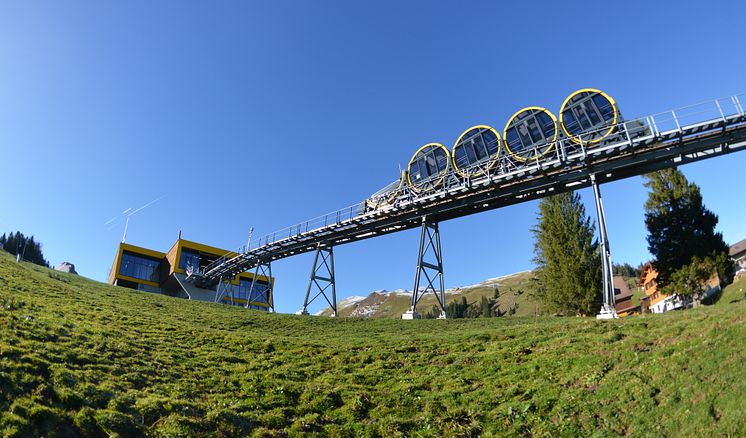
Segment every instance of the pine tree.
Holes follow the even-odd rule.
[[[714,231],[719,218],[704,206],[699,187],[693,183],[689,183],[683,174],[677,169],[667,169],[646,175],[646,185],[650,190],[645,206],[645,223],[648,230],[648,249],[654,257],[653,265],[658,273],[657,281],[661,287],[665,287],[671,280],[674,272],[690,264],[695,256],[701,259],[709,258],[720,261],[717,270],[726,278],[733,274],[733,266],[728,257],[720,256],[728,253],[728,247],[724,241],[721,233]]]
[[[593,314],[599,310],[601,302],[601,263],[599,246],[594,237],[594,223],[587,214],[579,196],[574,191],[545,198],[540,201],[538,223],[532,230],[535,242],[535,259],[538,288],[537,295],[546,310],[564,315]]]
[[[5,250],[15,255],[16,254],[17,244],[14,233],[12,232],[10,233],[9,233],[6,241]]]

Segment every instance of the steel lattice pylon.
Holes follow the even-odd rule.
[[[402,319],[419,319],[420,315],[417,312],[416,307],[420,299],[430,291],[434,294],[441,310],[440,318],[446,318],[445,307],[445,296],[443,274],[442,254],[439,233],[438,223],[428,221],[426,217],[422,217],[422,222],[417,265],[410,309],[406,313],[402,315]],[[434,258],[434,262],[425,261],[428,255]],[[424,277],[426,284],[424,288],[419,287]]]
[[[224,277],[221,276],[217,284],[215,298],[214,302],[219,303],[225,296],[229,294],[230,300],[233,305],[233,291],[231,283],[233,279],[232,277],[227,277],[227,280],[223,281]]]
[[[272,312],[274,312],[273,280],[271,266],[271,261],[264,261],[266,262],[261,262],[256,265],[250,288],[247,297],[247,302],[245,307],[249,308],[254,297],[262,301],[262,300],[267,302]],[[259,276],[266,277],[268,282],[267,287],[262,290],[256,287],[257,281]]]
[[[308,315],[308,307],[318,296],[323,296],[331,308],[333,317],[337,317],[337,310],[336,291],[334,267],[333,246],[325,246],[319,244],[316,250],[307,290],[301,314]],[[315,287],[319,291],[310,299],[311,291]],[[331,288],[331,300],[327,294],[328,288]]]

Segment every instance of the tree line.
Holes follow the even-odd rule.
[[[463,296],[459,299],[455,299],[446,304],[445,311],[447,318],[483,318],[498,317],[515,314],[517,310],[517,305],[515,303],[505,310],[501,309],[499,301],[501,296],[499,289],[495,287],[492,297],[483,296],[477,301],[469,303],[466,296]],[[439,317],[441,313],[440,305],[434,304],[431,310],[422,314],[426,318],[435,318]],[[516,297],[524,293],[521,289],[513,293]]]
[[[0,236],[0,244],[2,244],[4,250],[16,256],[20,255],[22,260],[28,261],[43,266],[50,267],[49,263],[44,257],[42,250],[42,243],[35,241],[34,236],[27,237],[17,230],[15,233],[11,232]]]
[[[614,276],[633,277],[639,278],[641,276],[643,264],[641,264],[636,267],[634,267],[628,263],[619,264],[613,263],[612,271]]]

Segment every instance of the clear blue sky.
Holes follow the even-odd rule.
[[[185,238],[229,249],[244,244],[250,226],[260,235],[362,200],[393,179],[417,147],[434,140],[450,146],[465,128],[481,122],[501,129],[509,116],[526,105],[543,105],[557,112],[566,95],[581,87],[598,87],[613,95],[627,119],[745,91],[744,3],[631,2],[627,3],[521,2],[259,2],[74,2],[1,1],[0,10],[0,232],[19,229],[40,239],[51,262],[72,261],[83,276],[105,280],[122,233],[123,222],[110,229],[103,223],[128,207],[137,207],[161,195],[167,197],[132,218],[127,242],[166,251],[182,229]],[[532,267],[532,227],[538,205],[534,202],[442,223],[446,286],[464,285]],[[339,247],[336,256],[339,295],[365,294],[376,289],[412,288],[419,232],[410,231]],[[719,229],[730,244],[746,237],[746,205],[743,201],[744,152],[683,167],[684,174],[701,186],[706,205],[720,216]],[[614,261],[636,264],[648,259],[643,220],[644,187],[639,177],[603,186]],[[306,254],[275,263],[277,311],[293,312],[301,306],[312,255]],[[589,190],[581,191],[590,213],[594,208]]]

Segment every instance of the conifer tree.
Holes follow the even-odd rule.
[[[601,263],[599,246],[594,236],[594,223],[587,214],[579,196],[574,191],[545,198],[540,201],[538,223],[532,230],[535,243],[535,259],[538,288],[537,295],[547,311],[564,315],[593,314],[599,310],[601,302]]]
[[[14,255],[21,255],[23,260],[44,266],[49,267],[49,262],[45,260],[42,252],[41,243],[35,241],[33,236],[28,238],[18,231],[9,233],[7,238],[4,233],[1,239],[0,237],[0,243],[3,243],[4,249]]]
[[[721,256],[728,253],[728,247],[724,241],[721,233],[714,231],[719,218],[704,206],[699,187],[695,183],[690,183],[680,171],[674,168],[647,174],[645,186],[650,189],[645,208],[645,223],[648,230],[647,242],[649,251],[654,257],[653,265],[658,273],[657,283],[663,288],[671,281],[673,273],[690,264],[695,256],[701,260],[708,258],[713,262],[718,261],[716,269],[725,279],[733,273],[733,265],[729,258]]]

